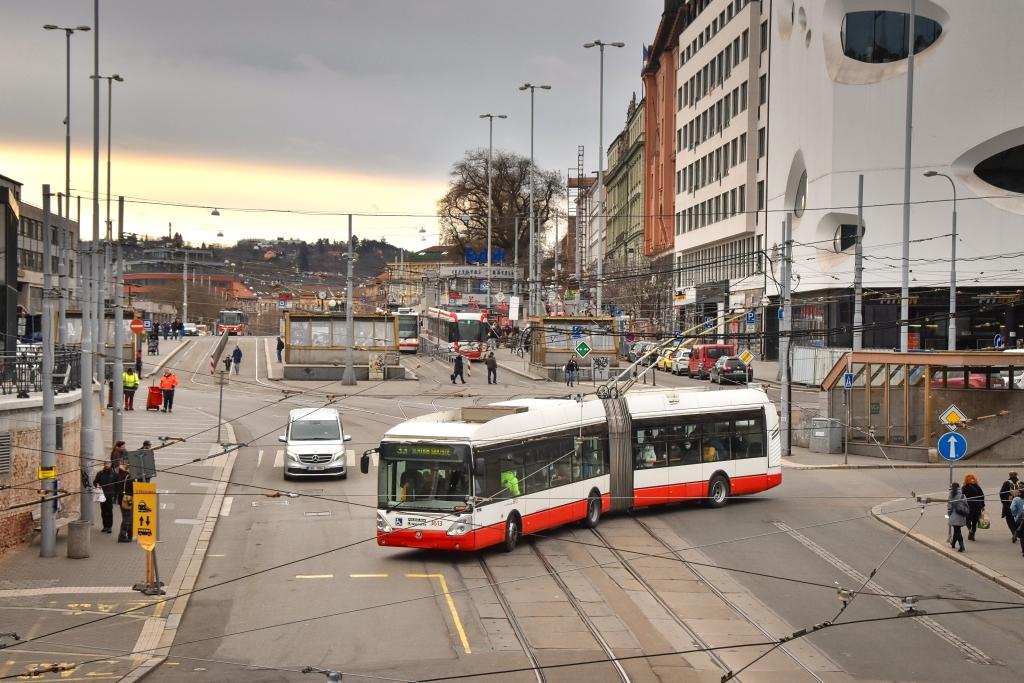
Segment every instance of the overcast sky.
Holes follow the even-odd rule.
[[[625,41],[626,49],[608,48],[605,63],[605,145],[621,130],[631,93],[642,96],[642,46],[653,39],[664,3],[652,0],[248,0],[100,0],[100,74],[120,73],[127,80],[114,86],[112,194],[213,207],[253,207],[417,214],[412,216],[356,219],[356,234],[385,237],[408,248],[420,248],[417,225],[436,235],[432,215],[452,164],[468,148],[487,145],[486,112],[509,114],[508,121],[495,121],[494,147],[529,153],[529,93],[517,90],[526,81],[553,85],[553,90],[536,94],[536,156],[540,166],[565,172],[576,165],[577,145],[586,145],[587,170],[596,170],[598,104],[598,51],[581,48],[588,40]],[[63,188],[64,34],[41,26],[92,24],[92,3],[85,0],[6,0],[0,30],[0,62],[6,66],[4,95],[0,114],[0,174],[25,182],[24,200],[37,204],[42,182]],[[156,235],[170,222],[190,240],[214,241],[219,230],[227,242],[246,236],[339,237],[341,219],[226,211],[216,219],[209,212],[133,203],[126,208],[128,230]],[[72,186],[91,193],[92,33],[72,36]],[[101,162],[101,192],[105,185],[105,146]],[[105,133],[106,83],[102,98]]]

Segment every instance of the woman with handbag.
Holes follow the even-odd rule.
[[[94,498],[100,505],[102,524],[101,533],[112,533],[114,500],[117,494],[118,486],[117,482],[118,474],[109,462],[104,462],[102,469],[97,472],[93,480]]]
[[[947,503],[947,513],[948,523],[952,530],[952,540],[950,541],[951,547],[956,548],[959,543],[958,552],[965,552],[964,540],[962,534],[962,527],[966,524],[969,511],[969,506],[957,482],[953,482],[950,487]]]
[[[961,489],[968,505],[969,511],[967,518],[968,540],[975,541],[975,534],[985,507],[984,493],[978,482],[976,477],[971,473],[967,473],[964,479],[964,483]]]
[[[132,539],[133,501],[133,480],[128,469],[127,461],[122,461],[119,465],[115,484],[117,493],[117,501],[121,511],[121,524],[117,542],[122,543],[129,543]]]

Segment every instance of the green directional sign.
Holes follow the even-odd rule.
[[[582,341],[577,344],[575,348],[576,352],[581,358],[581,359],[587,357],[591,352],[591,347],[584,341]]]

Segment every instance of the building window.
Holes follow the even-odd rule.
[[[740,162],[745,162],[747,154],[746,146],[746,133],[742,133],[740,137],[739,148],[739,158]]]
[[[834,248],[837,253],[845,251],[855,246],[856,242],[857,228],[856,224],[842,224],[837,227],[834,240]],[[863,237],[864,230],[860,233]]]
[[[759,211],[763,209],[765,205],[765,191],[764,180],[757,182],[757,206]]]
[[[1024,145],[1019,145],[989,157],[975,166],[974,173],[985,182],[1001,189],[1016,193],[1024,192]]]
[[[907,46],[909,27],[909,15],[905,13],[881,10],[849,12],[844,17],[841,28],[841,40],[844,54],[851,59],[868,63],[886,63],[908,58]],[[914,24],[915,31],[914,48],[915,54],[932,45],[941,36],[942,28],[938,22],[921,16],[916,16]]]
[[[747,91],[747,83],[745,80],[740,87],[740,111],[746,111],[748,106]]]
[[[765,105],[767,101],[767,74],[760,76],[759,83],[759,105]]]
[[[794,199],[794,215],[798,218],[802,217],[806,209],[807,197],[807,173],[805,169],[801,175],[798,183]]]
[[[760,26],[760,38],[761,44],[760,48],[761,52],[767,51],[768,47],[768,21],[763,21]]]
[[[744,30],[741,37],[741,50],[742,58],[745,59],[749,56],[749,30]]]
[[[765,128],[760,128],[758,131],[758,158],[761,158],[765,156],[766,140],[765,132]]]

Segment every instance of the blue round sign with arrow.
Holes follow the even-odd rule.
[[[938,440],[937,448],[940,455],[946,460],[951,462],[959,460],[965,457],[967,453],[968,445],[966,438],[962,434],[955,432],[949,432],[942,435]]]

